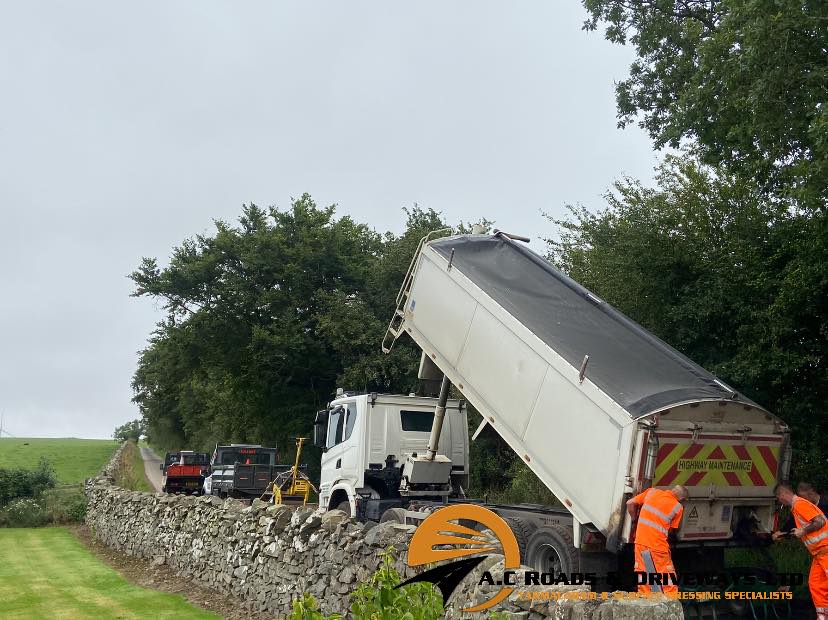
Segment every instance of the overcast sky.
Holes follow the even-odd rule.
[[[450,222],[493,219],[502,229],[539,238],[554,233],[540,211],[560,214],[568,202],[600,208],[600,194],[622,173],[650,180],[656,155],[640,129],[617,130],[612,83],[625,77],[632,53],[580,28],[586,14],[577,0],[368,2],[355,0],[319,2],[48,2],[0,0],[0,406],[8,433],[18,436],[110,437],[114,427],[138,415],[129,386],[137,356],[160,313],[151,301],[130,298],[128,275],[145,255],[167,260],[171,248],[185,238],[211,229],[213,218],[235,220],[244,202],[287,207],[291,197],[310,192],[319,204],[338,203],[338,211],[381,230],[400,231],[404,220],[401,208],[415,203],[441,211]]]

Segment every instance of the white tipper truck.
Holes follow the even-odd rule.
[[[768,539],[775,517],[774,485],[787,479],[791,452],[788,426],[767,410],[742,395],[563,274],[521,242],[529,240],[500,232],[422,239],[401,288],[396,311],[382,345],[386,353],[404,332],[422,349],[420,378],[440,381],[440,398],[372,395],[344,396],[316,416],[315,437],[323,448],[321,506],[346,508],[365,519],[403,519],[439,502],[466,501],[463,490],[468,474],[468,443],[464,402],[446,400],[452,383],[484,418],[474,437],[489,424],[561,502],[562,507],[488,505],[508,520],[518,537],[524,562],[540,570],[579,571],[590,557],[611,557],[629,548],[635,525],[625,511],[625,500],[647,488],[684,484],[690,495],[675,542],[674,557],[684,549],[706,569],[721,563],[723,547],[758,544]],[[418,422],[405,422],[406,410],[423,412]],[[348,463],[350,478],[339,473]],[[327,422],[343,415],[335,428]]]

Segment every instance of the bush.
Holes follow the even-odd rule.
[[[341,614],[333,614],[326,616],[319,611],[318,603],[312,595],[305,593],[301,599],[293,602],[292,612],[287,620],[340,620]]]
[[[381,554],[382,562],[380,567],[372,576],[369,582],[360,586],[351,594],[350,617],[356,620],[436,620],[443,615],[443,601],[439,590],[431,584],[422,582],[414,583],[398,589],[396,587],[402,580],[394,566],[395,556],[393,547]],[[293,611],[288,620],[337,620],[341,617],[338,613],[326,616],[319,611],[318,604],[311,595],[305,594],[301,600],[293,601]]]
[[[85,517],[87,508],[87,500],[80,486],[75,487],[54,489],[44,492],[42,496],[42,502],[49,517],[49,523],[61,525],[65,524],[82,523]]]
[[[48,461],[42,458],[35,470],[17,469],[0,469],[0,527],[37,527],[52,523],[59,524],[77,523],[83,521],[86,513],[86,499],[80,485],[56,488],[56,475]]]
[[[79,487],[53,489],[43,492],[36,498],[20,498],[13,500],[5,507],[0,510],[0,526],[11,527],[37,527],[49,524],[63,525],[82,522],[86,513],[86,499]]]
[[[45,490],[54,487],[58,481],[54,470],[46,459],[41,458],[36,469],[32,470],[22,469],[0,469],[0,508],[19,498],[33,498],[38,496]]]
[[[33,498],[14,499],[0,511],[0,525],[7,527],[19,527],[24,528],[39,527],[45,525],[49,522],[49,516],[47,511],[41,501]]]
[[[382,562],[380,568],[373,574],[369,583],[363,584],[352,593],[350,609],[355,620],[373,620],[378,617],[387,620],[436,620],[443,615],[443,605],[442,596],[437,588],[429,583],[419,582],[400,588],[395,588],[403,581],[393,565],[395,559],[394,548],[390,549],[381,554]]]
[[[0,510],[0,527],[38,527],[50,524],[63,525],[83,522],[86,512],[86,499],[80,487],[61,488],[48,490],[42,493],[36,498],[18,498],[13,500],[6,506]]]
[[[507,482],[502,486],[494,489],[488,494],[488,500],[495,503],[514,504],[528,503],[549,506],[562,506],[552,493],[528,467],[524,462],[515,459],[509,466],[503,479]]]

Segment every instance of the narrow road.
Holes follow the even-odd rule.
[[[140,447],[140,451],[144,464],[146,476],[150,483],[154,488],[157,493],[162,489],[162,474],[160,467],[162,460],[151,448],[145,447]]]

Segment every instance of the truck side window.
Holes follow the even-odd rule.
[[[356,404],[347,405],[347,417],[345,425],[344,440],[348,440],[351,435],[355,425],[357,415],[357,411]]]
[[[402,431],[430,432],[432,427],[434,416],[434,412],[430,411],[412,411],[400,410],[401,422]]]
[[[331,411],[329,419],[327,447],[332,447],[342,442],[343,427],[345,414],[345,408],[338,407]]]

